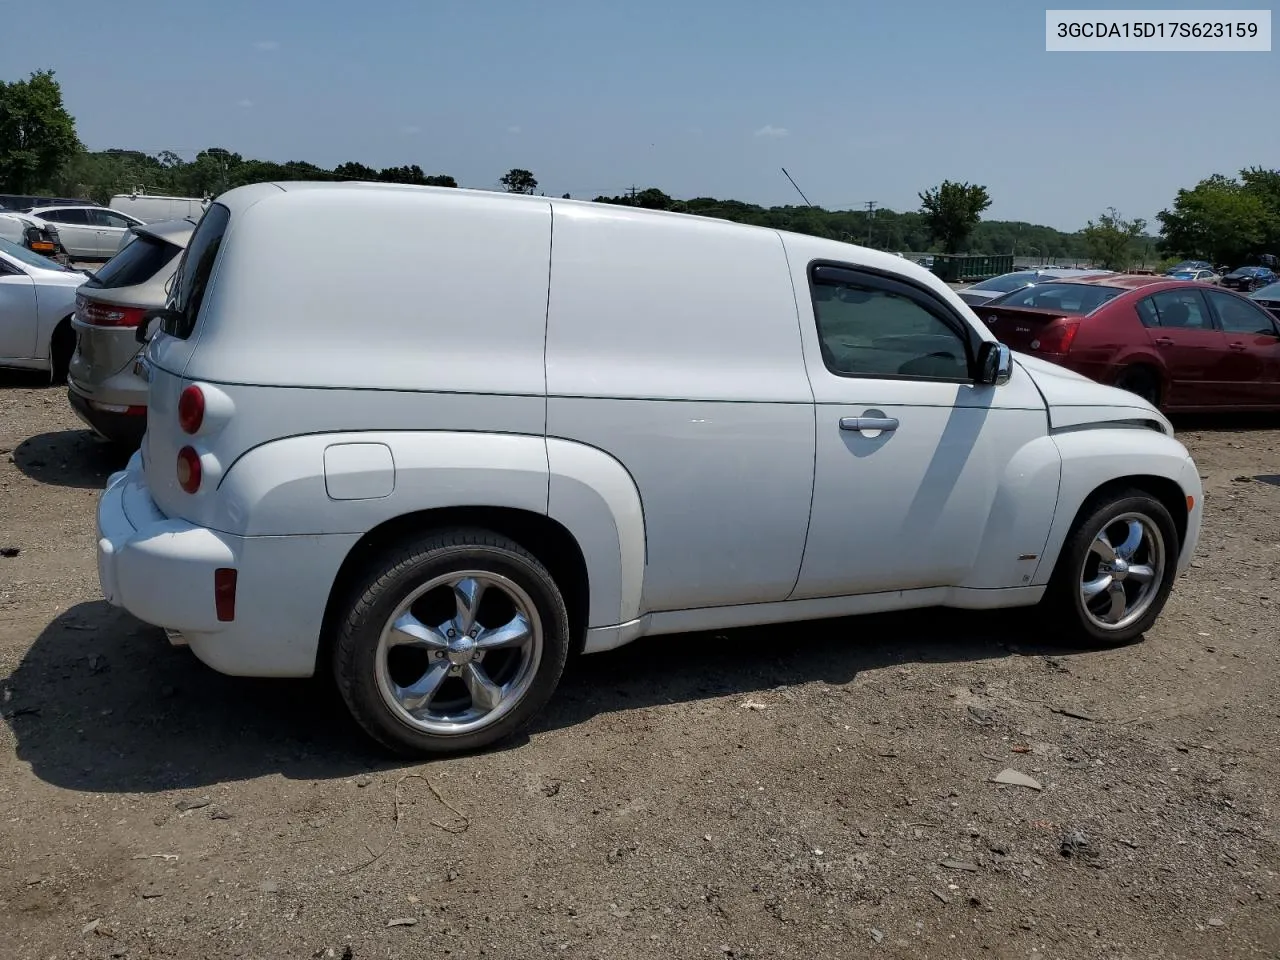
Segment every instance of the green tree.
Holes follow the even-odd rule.
[[[528,169],[514,168],[500,178],[499,182],[508,193],[516,193],[533,194],[538,186],[538,181]]]
[[[76,132],[74,119],[64,107],[61,89],[51,70],[33,72],[28,79],[7,83],[0,80],[0,183],[6,191],[18,193],[32,192],[48,186],[60,168],[83,149]]]
[[[1096,221],[1090,220],[1082,232],[1084,242],[1090,259],[1106,270],[1126,270],[1133,264],[1135,242],[1143,235],[1146,225],[1143,219],[1124,220],[1114,207],[1110,207]]]
[[[1262,242],[1265,253],[1280,254],[1280,170],[1270,170],[1260,167],[1252,167],[1240,171],[1240,178],[1245,192],[1257,198],[1265,209],[1264,236]]]
[[[1162,210],[1157,216],[1162,228],[1162,253],[1183,258],[1205,258],[1216,264],[1239,265],[1252,253],[1256,253],[1268,236],[1268,209],[1257,188],[1247,189],[1238,181],[1216,174],[1201,181],[1192,190],[1182,189],[1178,191],[1171,209]]]
[[[985,186],[960,183],[944,180],[940,185],[918,194],[921,201],[920,211],[930,235],[941,243],[944,253],[953,254],[960,251],[964,243],[979,222],[982,212],[988,208],[992,203]]]

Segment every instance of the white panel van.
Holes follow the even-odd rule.
[[[1200,474],[1166,418],[1141,398],[1030,357],[1012,355],[948,286],[916,263],[863,247],[713,219],[552,198],[388,184],[291,182],[238,187],[213,202],[187,245],[167,307],[139,329],[150,377],[147,427],[141,450],[109,482],[98,507],[98,565],[103,594],[227,674],[287,677],[331,671],[350,711],[372,738],[407,755],[470,750],[511,735],[548,702],[570,654],[597,654],[649,635],[799,621],[915,607],[1039,607],[1048,625],[1078,644],[1127,643],[1152,626],[1196,546],[1202,517]]]

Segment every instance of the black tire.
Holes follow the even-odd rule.
[[[425,535],[378,557],[351,591],[345,615],[340,614],[333,646],[333,672],[337,686],[354,719],[372,738],[395,753],[406,756],[429,756],[473,751],[511,737],[541,711],[557,687],[570,648],[569,616],[560,589],[541,562],[517,543],[485,529],[458,528]],[[429,732],[412,726],[385,701],[378,683],[377,653],[382,630],[398,607],[418,588],[437,577],[461,570],[480,570],[508,578],[526,593],[540,622],[541,650],[530,685],[515,705],[487,726],[458,735]]]
[[[75,348],[75,336],[69,317],[63,319],[58,325],[51,337],[50,346],[50,358],[51,380],[54,385],[65,383],[68,374],[70,362]]]
[[[1116,386],[1138,396],[1159,408],[1161,400],[1161,386],[1158,374],[1151,367],[1141,366],[1135,366],[1125,370],[1117,380]]]
[[[1099,649],[1124,645],[1138,638],[1150,628],[1162,611],[1174,584],[1180,547],[1177,531],[1169,511],[1160,501],[1139,489],[1127,489],[1098,497],[1086,504],[1080,517],[1065,541],[1049,585],[1038,607],[1042,618],[1058,639],[1070,646]],[[1086,608],[1080,587],[1095,538],[1110,525],[1108,521],[1126,515],[1137,515],[1146,518],[1159,532],[1162,541],[1163,567],[1145,611],[1132,622],[1116,628],[1101,628]]]

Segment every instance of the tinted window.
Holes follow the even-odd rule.
[[[1037,274],[1030,271],[1009,274],[993,278],[974,285],[971,289],[998,292],[1002,293],[1012,291],[1036,281]]]
[[[97,226],[116,228],[126,228],[132,225],[134,221],[129,220],[119,214],[103,210],[98,210],[94,211],[85,211],[91,215],[92,223]]]
[[[1270,334],[1275,332],[1275,328],[1268,313],[1261,308],[1246,300],[1216,291],[1205,291],[1223,328],[1227,333],[1248,334]]]
[[[112,288],[132,286],[149,281],[181,252],[178,246],[148,235],[138,236],[107,262],[96,274],[97,280],[89,282],[89,286]]]
[[[213,204],[208,209],[193,234],[181,261],[173,285],[173,308],[179,316],[165,322],[164,333],[186,340],[194,329],[223,236],[229,221],[230,211],[222,204]]]
[[[57,262],[1,237],[0,239],[0,250],[17,260],[31,266],[46,270],[72,272]]]
[[[72,208],[63,210],[49,210],[35,216],[50,222],[73,225],[85,225],[89,222],[86,217],[86,211]]]
[[[968,381],[970,377],[966,341],[947,323],[913,298],[870,281],[864,284],[815,278],[813,288],[814,307],[823,358],[829,371],[840,376],[915,378]]]
[[[1005,296],[998,301],[999,306],[1016,307],[1049,310],[1068,315],[1082,315],[1090,313],[1109,300],[1124,292],[1121,288],[1083,284],[1050,282],[1028,287]]]
[[[1143,300],[1138,309],[1145,325],[1174,329],[1213,329],[1213,325],[1207,314],[1198,291],[1190,290],[1168,290],[1157,293]]]

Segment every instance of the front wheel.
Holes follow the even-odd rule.
[[[1139,366],[1126,369],[1115,383],[1118,387],[1136,395],[1158,408],[1160,404],[1160,380],[1155,371],[1147,367]]]
[[[336,639],[333,665],[338,687],[355,720],[376,740],[404,756],[455,753],[484,747],[511,736],[539,712],[555,690],[567,659],[570,632],[567,610],[560,591],[545,567],[520,545],[486,530],[462,529],[427,536],[380,558],[357,588]]]
[[[1149,629],[1161,613],[1174,584],[1179,547],[1177,531],[1168,510],[1157,499],[1137,489],[1106,497],[1090,507],[1068,537],[1040,609],[1063,640],[1080,646],[1105,647],[1129,643]]]

